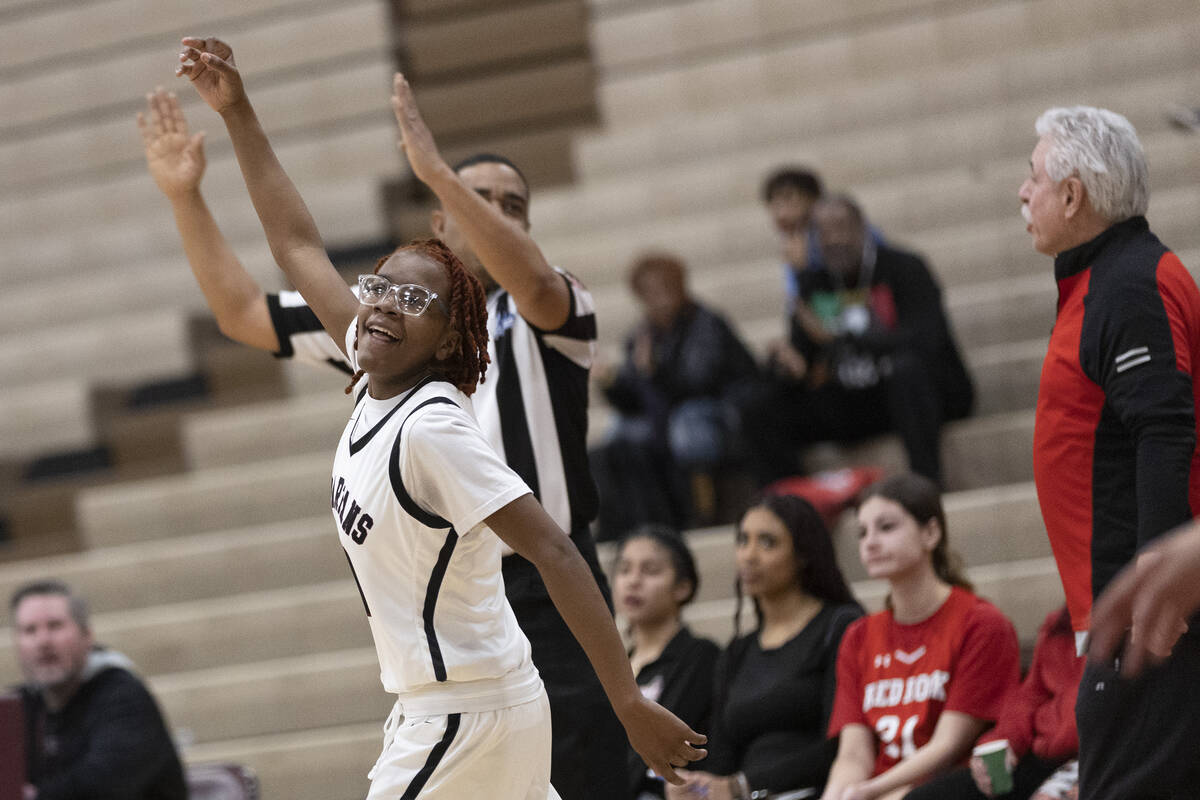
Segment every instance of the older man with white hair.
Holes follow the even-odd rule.
[[[1145,544],[1189,519],[1200,506],[1200,456],[1197,452],[1197,400],[1200,390],[1200,292],[1179,259],[1150,231],[1145,216],[1149,198],[1145,157],[1135,130],[1125,117],[1102,108],[1050,108],[1036,122],[1039,139],[1030,160],[1032,171],[1019,190],[1022,210],[1036,250],[1053,257],[1059,295],[1057,316],[1041,376],[1034,439],[1035,479],[1043,516],[1063,582],[1079,647],[1083,648],[1093,600]],[[1177,641],[1172,656],[1134,680],[1123,678],[1115,663],[1089,663],[1080,687],[1077,714],[1080,738],[1081,796],[1093,800],[1196,797],[1200,789],[1200,697],[1191,688],[1200,672],[1200,623]]]

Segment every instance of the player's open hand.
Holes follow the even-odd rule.
[[[188,78],[205,102],[215,111],[220,113],[245,99],[245,93],[240,74],[235,64],[231,47],[220,39],[214,38],[185,37],[181,40],[182,49],[179,55],[180,65],[175,72],[177,76]]]
[[[411,89],[407,81],[401,73],[396,73],[393,80],[393,91],[391,103],[399,128],[400,138],[399,145],[406,155],[416,177],[428,184],[439,170],[448,168],[438,149],[432,134],[421,116]]]
[[[673,714],[657,704],[638,695],[633,705],[622,713],[620,717],[632,746],[649,768],[672,784],[681,785],[685,781],[674,770],[705,757],[707,751],[694,746],[706,743],[707,737],[692,730]]]
[[[148,169],[159,189],[170,198],[194,191],[199,185],[205,170],[204,133],[189,134],[188,125],[175,94],[167,92],[160,87],[146,96],[146,110],[137,114],[137,124],[142,137]]]

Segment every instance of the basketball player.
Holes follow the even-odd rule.
[[[385,688],[400,696],[387,725],[383,752],[373,771],[370,798],[462,797],[546,798],[549,778],[549,708],[524,638],[504,597],[500,569],[501,540],[536,566],[557,608],[586,652],[635,749],[667,780],[678,781],[673,769],[703,756],[703,737],[640,695],[602,596],[579,553],[514,472],[491,449],[471,414],[469,398],[488,363],[485,293],[450,250],[436,240],[402,248],[380,262],[376,275],[360,277],[358,299],[332,267],[306,206],[277,161],[245,93],[227,45],[224,59],[208,48],[195,50],[179,71],[225,120],[243,176],[277,263],[304,295],[329,335],[337,340],[355,371],[351,386],[365,373],[368,382],[337,448],[331,490],[333,509],[375,638]],[[202,40],[184,39],[185,47],[206,47]],[[397,92],[407,89],[397,75]]]
[[[482,281],[488,291],[491,376],[473,399],[475,414],[490,443],[535,493],[557,524],[569,533],[604,593],[608,591],[589,528],[599,506],[586,453],[588,373],[596,348],[596,327],[592,294],[571,275],[549,266],[529,234],[529,188],[517,167],[501,156],[479,154],[447,170],[408,93],[400,134],[419,133],[420,147],[408,144],[409,161],[430,167],[421,173],[440,200],[431,217],[431,228]],[[205,163],[201,137],[190,135],[175,97],[160,91],[150,97],[143,125],[149,170],[172,205],[189,264],[222,331],[233,340],[282,356],[349,371],[344,355],[297,292],[265,294],[225,242],[198,189]],[[503,558],[506,594],[533,649],[533,658],[549,693],[555,732],[553,766],[555,786],[566,800],[608,800],[620,793],[625,755],[621,729],[583,653],[551,602],[536,570],[527,560],[514,553]]]

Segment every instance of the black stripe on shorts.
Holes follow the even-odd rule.
[[[440,741],[434,746],[421,769],[414,777],[399,800],[415,800],[420,793],[445,754],[453,740],[459,727],[461,718],[461,713],[448,714],[446,730]]]

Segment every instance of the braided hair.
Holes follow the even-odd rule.
[[[454,385],[466,395],[471,395],[482,381],[490,358],[487,351],[488,342],[486,296],[482,283],[466,268],[458,257],[440,240],[432,238],[412,241],[379,259],[374,270],[376,274],[392,256],[402,252],[415,252],[425,256],[442,266],[450,281],[449,297],[445,298],[449,313],[449,326],[459,333],[458,345],[450,356],[431,364],[431,370],[442,379]],[[348,395],[365,372],[360,368],[352,377],[345,391]]]

